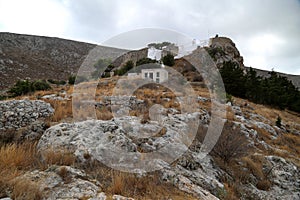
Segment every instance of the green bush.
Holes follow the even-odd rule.
[[[231,102],[229,103],[233,103],[233,99],[232,95],[226,93],[226,103]]]
[[[104,78],[109,78],[110,76],[110,72],[104,72],[101,77]]]
[[[163,64],[169,66],[173,66],[175,64],[175,60],[173,55],[169,54],[168,54],[162,58]]]
[[[52,88],[50,86],[45,80],[41,81],[43,80],[38,80],[31,83],[31,90],[34,91],[47,90]]]
[[[83,82],[89,81],[88,80],[88,78],[84,76],[76,76],[72,75],[71,77],[70,75],[68,82],[70,85],[74,85],[76,81],[76,84]]]
[[[99,59],[95,65],[94,66],[95,70],[92,74],[92,78],[97,79],[101,76],[102,77],[107,75],[104,75],[108,72],[109,72],[115,67],[112,65],[112,61],[109,59]]]
[[[52,84],[61,85],[65,85],[66,83],[66,81],[62,80],[58,80],[48,79],[47,81]]]
[[[18,80],[14,86],[8,91],[11,95],[13,97],[14,97],[27,94],[28,93],[41,90],[46,90],[51,89],[50,85],[44,80],[37,80],[32,82],[28,80]]]
[[[0,102],[2,100],[6,100],[7,98],[7,96],[0,95]]]
[[[75,84],[76,76],[72,75],[68,78],[68,82],[70,85],[74,85]]]
[[[133,61],[129,60],[130,61],[127,61],[125,65],[121,68],[114,71],[115,76],[116,75],[123,76],[125,74],[134,67],[134,65]]]
[[[136,62],[136,66],[147,64],[151,63],[155,63],[156,61],[149,58],[143,58],[141,59]]]
[[[281,128],[282,124],[281,123],[282,120],[280,116],[278,116],[276,122],[276,126],[280,128]]]

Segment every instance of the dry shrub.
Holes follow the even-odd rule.
[[[154,136],[156,137],[160,137],[164,136],[167,132],[167,128],[166,127],[162,127],[159,132]]]
[[[235,115],[230,106],[227,106],[226,109],[226,116],[227,120],[232,121],[236,120],[235,119]]]
[[[70,183],[71,181],[71,176],[69,176],[69,174],[68,170],[65,166],[61,166],[63,167],[60,167],[57,173],[62,179],[65,183]]]
[[[265,179],[264,179],[260,181],[259,180],[256,186],[258,189],[262,190],[267,191],[271,188],[272,184],[269,180]]]
[[[296,135],[290,134],[283,134],[274,141],[274,144],[278,146],[282,149],[286,150],[290,153],[291,153],[297,156],[298,155],[300,154],[300,137]]]
[[[246,166],[253,175],[259,180],[260,180],[264,179],[264,175],[265,177],[262,167],[262,162],[258,159],[253,158],[255,157],[249,158],[251,157],[243,157],[242,160],[246,165]]]
[[[229,184],[225,183],[224,185],[226,192],[226,193],[222,198],[222,199],[227,200],[239,200],[238,196],[240,195],[238,195],[239,191],[238,184]]]
[[[149,122],[151,120],[149,115],[149,111],[145,111],[147,112],[144,112],[140,121],[141,124],[145,124]]]
[[[108,108],[104,107],[105,108],[97,109],[96,110],[96,115],[98,120],[109,120],[113,118],[113,114],[112,113]]]
[[[29,180],[25,179],[21,180],[22,179],[18,179],[13,183],[12,197],[12,199],[21,200],[41,200],[43,197],[43,195],[41,191],[40,190],[39,185]]]
[[[226,122],[224,126],[223,130],[217,142],[211,152],[211,156],[212,155],[221,159],[224,163],[228,163],[233,159],[238,158],[247,153],[248,149],[248,145],[247,138],[241,131],[239,127],[234,127],[234,124],[230,122]]]
[[[20,175],[20,172],[16,169],[9,168],[5,169],[0,169],[0,198],[6,197],[8,192],[10,190],[11,184],[10,186],[10,181],[14,179],[15,178]]]
[[[2,146],[9,143],[13,142],[15,138],[15,134],[16,130],[14,129],[7,129],[9,130],[2,131],[0,134],[0,146]]]

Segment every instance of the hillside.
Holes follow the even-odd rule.
[[[79,122],[74,121],[72,111],[72,106],[73,86],[58,86],[52,85],[53,89],[46,91],[40,91],[8,101],[0,101],[0,137],[0,174],[2,178],[0,182],[0,197],[26,195],[27,199],[39,198],[54,199],[66,197],[76,199],[94,198],[117,199],[117,194],[138,199],[165,199],[166,197],[174,199],[216,199],[232,200],[239,199],[296,199],[300,196],[299,185],[299,169],[300,165],[299,150],[300,120],[297,114],[278,110],[256,104],[240,98],[232,98],[231,103],[226,106],[226,122],[221,137],[213,150],[204,160],[199,157],[203,140],[212,117],[210,94],[205,87],[194,84],[197,108],[191,113],[181,113],[180,98],[171,91],[163,87],[151,86],[138,89],[132,96],[122,98],[111,95],[119,78],[100,79],[96,92],[96,120],[82,118]],[[159,171],[146,173],[140,170],[135,174],[121,172],[111,167],[115,159],[119,158],[121,169],[132,169],[133,157],[127,156],[133,154],[147,160],[147,153],[158,151],[162,146],[172,144],[181,132],[189,131],[197,118],[200,123],[194,140],[185,153],[169,165],[163,159],[148,163],[148,167],[163,168]],[[158,115],[164,120],[163,128],[157,123],[157,119],[148,113],[157,104],[162,106]],[[113,109],[116,105],[120,110],[129,109],[129,115],[125,117],[114,117]],[[145,131],[158,131],[155,136],[147,138],[138,138]],[[78,111],[83,116],[91,112],[79,105]],[[89,91],[89,83],[82,83],[85,89]],[[173,155],[173,151],[167,151],[166,158]],[[279,115],[282,122],[277,123]]]
[[[96,45],[92,44],[57,38],[9,33],[0,33],[0,90],[6,89],[14,84],[19,79],[24,79],[29,78],[34,80],[37,79],[42,79],[67,80],[71,74],[76,74],[82,63],[90,51],[96,47]],[[97,46],[97,48],[103,51],[109,51],[123,52],[122,50],[106,47]]]
[[[182,58],[176,60],[173,68],[189,80],[177,79],[173,72],[168,73],[170,82],[164,85],[151,82],[141,85],[141,79],[131,79],[126,76],[116,76],[86,81],[73,85],[68,83],[61,85],[49,82],[49,87],[22,92],[35,84],[47,85],[43,81],[30,83],[22,81],[21,92],[0,102],[0,199],[9,200],[52,200],[56,199],[101,200],[167,199],[178,200],[265,200],[300,199],[300,122],[299,113],[255,103],[246,99],[228,95],[224,101],[219,101],[212,95],[191,63]],[[76,72],[88,53],[96,45],[54,38],[1,33],[0,40],[1,89],[9,87],[19,78],[65,80],[71,74]],[[243,74],[244,66],[242,57],[232,40],[221,37],[211,41],[210,46],[205,48],[215,61],[221,73],[228,61],[237,64],[237,69]],[[147,55],[145,50],[129,51],[99,46],[100,55],[125,53],[113,61],[114,65],[122,65],[130,60],[136,62]],[[101,66],[108,62],[92,56],[94,62]],[[95,69],[89,61],[84,70]],[[211,143],[213,148],[207,152]],[[204,50],[199,48],[194,52]]]

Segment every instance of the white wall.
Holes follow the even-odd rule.
[[[162,50],[155,49],[154,47],[150,47],[149,49],[148,47],[148,53],[147,57],[151,59],[159,61],[160,59],[161,61]]]
[[[143,79],[148,78],[150,79],[150,75],[152,72],[152,78],[151,78],[154,82],[161,83],[168,80],[168,73],[165,69],[159,68],[161,69],[143,69],[141,75]],[[146,75],[147,73],[147,77]],[[160,76],[157,76],[158,75]]]

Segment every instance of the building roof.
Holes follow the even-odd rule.
[[[137,66],[130,70],[129,73],[142,73],[140,72],[144,69],[163,69],[161,66],[161,64],[155,63],[148,63],[150,64],[146,64],[138,66]]]

